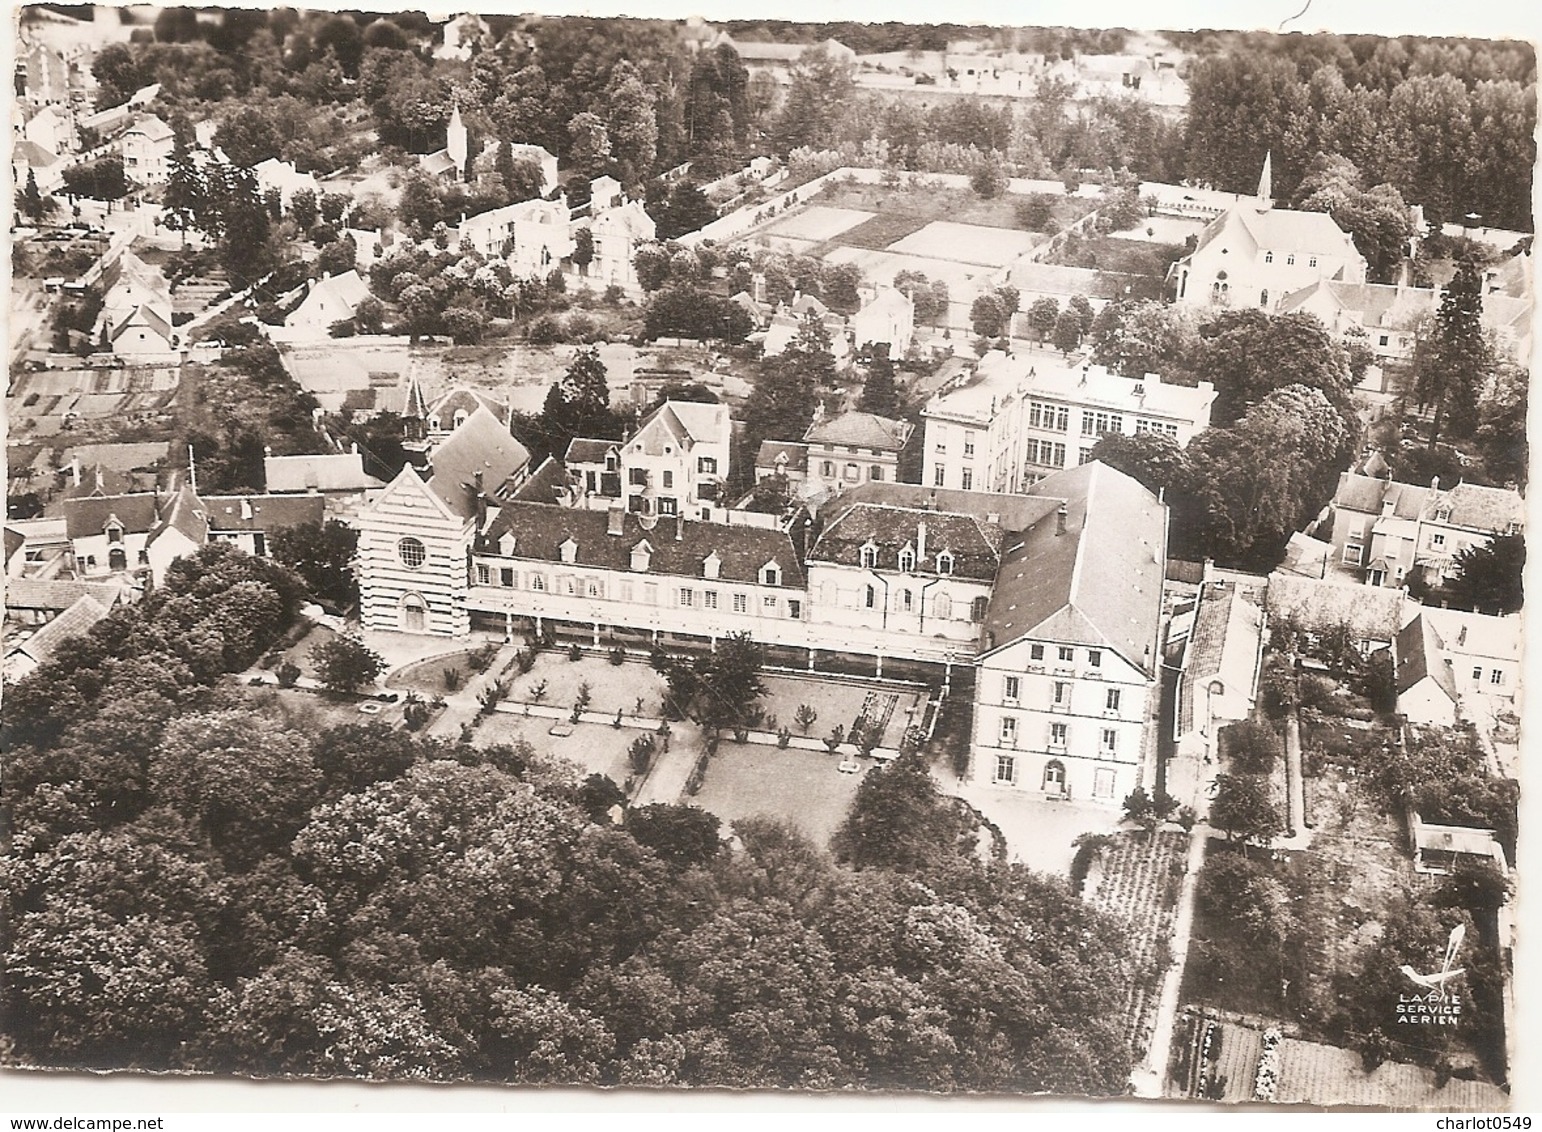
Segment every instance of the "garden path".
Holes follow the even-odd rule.
[[[1213,835],[1208,826],[1198,823],[1191,832],[1184,876],[1174,919],[1170,950],[1173,960],[1164,974],[1153,1031],[1145,1059],[1131,1074],[1131,1087],[1137,1097],[1158,1098],[1164,1096],[1164,1079],[1170,1060],[1180,994],[1192,930],[1197,882],[1209,838]]]

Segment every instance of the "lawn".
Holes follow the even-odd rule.
[[[581,684],[589,684],[591,699],[586,710],[611,715],[619,709],[629,716],[640,715],[656,719],[662,716],[662,696],[666,688],[665,681],[644,661],[632,659],[619,666],[612,665],[606,656],[585,651],[579,661],[571,661],[565,648],[541,649],[531,671],[521,676],[515,668],[508,676],[509,689],[505,697],[508,702],[539,703],[551,706],[570,707],[575,701]],[[546,688],[538,698],[534,690],[543,684]]]
[[[479,719],[474,735],[473,743],[480,748],[524,740],[540,755],[567,760],[577,766],[580,779],[592,774],[608,775],[618,786],[624,786],[631,772],[627,757],[628,747],[641,732],[631,728],[614,729],[600,724],[578,724],[568,736],[551,735],[550,731],[559,721],[499,711]]]
[[[804,733],[794,719],[800,705],[806,705],[817,711],[817,717],[805,734],[816,738],[827,737],[838,724],[848,733],[859,718],[882,719],[884,727],[877,745],[897,749],[905,727],[913,720],[919,723],[925,710],[926,691],[913,685],[874,681],[850,682],[831,677],[808,678],[775,674],[762,676],[768,694],[760,702],[767,715],[766,729],[771,730],[770,717],[792,730],[795,735]]]
[[[432,657],[403,666],[390,674],[385,681],[387,688],[412,690],[424,696],[446,695],[462,689],[467,682],[481,673],[472,662],[475,655],[482,650],[478,649],[464,649]],[[458,677],[453,681],[446,681],[446,671],[454,671]]]
[[[695,797],[681,799],[717,815],[726,825],[740,818],[763,815],[786,820],[823,848],[844,819],[863,776],[838,772],[839,758],[823,753],[752,744],[740,745],[729,740],[722,742],[712,759],[702,787]],[[864,767],[875,765],[869,760],[860,760]]]
[[[821,206],[867,211],[886,216],[909,216],[922,219],[911,231],[935,219],[1019,231],[1023,230],[1017,218],[1017,206],[1024,196],[1010,193],[988,199],[980,197],[970,189],[942,187],[912,187],[893,185],[832,184],[819,194],[818,201]],[[1053,197],[1052,214],[1062,228],[1075,222],[1096,208],[1096,200],[1057,195]],[[840,243],[850,243],[851,234],[860,230],[854,228],[836,240]]]
[[[282,689],[267,685],[259,689],[243,686],[252,705],[265,712],[279,715],[287,726],[312,735],[334,726],[360,724],[377,721],[396,726],[402,723],[402,705],[337,697],[327,693],[295,689]],[[360,711],[361,703],[376,704],[382,709],[377,713]]]
[[[763,230],[766,234],[797,239],[819,241],[834,239],[849,230],[862,226],[876,218],[869,212],[818,205],[810,205],[780,219]]]
[[[1007,230],[945,220],[932,222],[892,246],[892,250],[899,253],[1000,267],[1029,252],[1041,241],[1041,237],[1028,232]]]

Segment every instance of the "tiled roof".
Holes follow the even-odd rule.
[[[85,633],[92,626],[107,616],[108,608],[89,595],[83,595],[67,609],[46,624],[13,651],[24,653],[40,665],[46,662],[67,640]]]
[[[1396,673],[1397,690],[1400,695],[1409,691],[1428,676],[1433,677],[1437,686],[1454,702],[1458,699],[1458,693],[1450,664],[1444,654],[1442,641],[1428,618],[1417,616],[1395,637]]]
[[[1057,513],[1049,511],[1007,546],[984,623],[988,652],[1028,636],[1066,643],[1108,647],[1148,674],[1154,670],[1165,566],[1166,506],[1132,478],[1097,461],[1055,473],[1033,487],[1034,494],[1066,504],[1065,531],[1060,533]]]
[[[207,540],[209,525],[205,515],[204,504],[188,484],[184,484],[173,498],[164,524],[152,534],[149,541],[152,545],[166,532],[175,530],[183,534],[196,545],[202,546]]]
[[[4,556],[7,563],[13,556],[24,548],[27,539],[24,534],[6,525],[4,529]]]
[[[1504,533],[1511,524],[1523,524],[1525,516],[1525,502],[1514,489],[1495,488],[1474,484],[1460,483],[1447,491],[1436,494],[1432,492],[1425,506],[1423,518],[1427,521],[1447,522],[1451,525],[1475,531]],[[1437,520],[1437,514],[1446,508],[1450,509],[1450,520]]]
[[[1430,489],[1353,473],[1341,473],[1333,501],[1334,507],[1341,510],[1350,510],[1372,515],[1381,515],[1384,501],[1389,497],[1394,500],[1392,515],[1405,519],[1417,519],[1430,494]]]
[[[472,492],[479,473],[483,491],[495,497],[513,476],[529,463],[530,453],[486,407],[478,407],[461,427],[456,430],[430,453],[429,461],[433,471],[427,486],[458,515],[467,519],[475,512],[475,502]]]
[[[568,484],[567,473],[562,464],[553,457],[548,456],[535,471],[520,484],[510,497],[514,501],[552,504],[557,502],[561,493],[566,491]]]
[[[760,445],[755,462],[756,468],[775,468],[779,456],[786,456],[786,466],[792,470],[805,470],[807,460],[807,445],[800,443],[770,440],[764,440]]]
[[[642,441],[648,454],[659,454],[657,434],[662,430],[678,442],[688,439],[694,442],[712,442],[727,439],[732,429],[727,406],[715,403],[676,401],[668,401],[658,407],[642,420],[633,434],[627,438],[626,444]]]
[[[324,518],[326,502],[320,495],[304,494],[278,495],[256,495],[203,496],[204,511],[210,531],[265,531],[311,523],[320,524]]]
[[[350,311],[370,295],[368,285],[362,280],[357,271],[352,269],[346,272],[325,277],[314,284],[311,295],[320,289],[346,304]]]
[[[574,438],[570,442],[564,458],[565,463],[602,463],[611,450],[619,447],[619,442],[605,439]]]
[[[1038,487],[1029,495],[931,488],[920,485],[870,481],[848,489],[840,495],[839,502],[847,505],[860,502],[915,509],[968,515],[988,523],[993,522],[1010,531],[1022,531],[1058,507],[1059,500],[1052,493],[1040,494]]]
[[[141,305],[127,318],[120,323],[113,332],[111,341],[115,342],[129,330],[139,326],[147,326],[163,339],[169,340],[171,336],[171,326],[168,320],[152,307],[148,305]]]
[[[122,599],[122,587],[116,582],[87,582],[58,579],[12,578],[5,582],[4,604],[7,609],[65,610],[83,597],[91,597],[105,607],[110,607]]]
[[[608,512],[516,502],[504,504],[489,526],[482,545],[493,547],[507,530],[515,534],[514,557],[562,563],[560,548],[570,537],[577,545],[575,565],[629,571],[632,548],[645,539],[653,550],[648,574],[701,579],[703,561],[714,552],[720,557],[719,581],[750,583],[758,581],[760,568],[773,560],[782,572],[782,585],[797,587],[804,584],[804,568],[787,533],[776,529],[697,522],[680,517],[659,517],[653,529],[644,528],[636,514],[624,514],[622,535],[608,535]]]
[[[507,407],[488,395],[465,387],[458,387],[445,394],[434,402],[429,408],[429,416],[439,416],[442,428],[453,422],[454,415],[458,412],[464,412],[469,417],[479,407],[484,407],[501,419],[507,419],[508,412]]]
[[[898,451],[902,449],[915,428],[910,422],[882,417],[874,414],[852,411],[812,424],[804,436],[805,442],[850,446],[881,450]]]
[[[1230,587],[1218,588],[1211,586],[1203,594],[1193,630],[1185,648],[1176,734],[1181,737],[1195,731],[1195,706],[1197,689],[1217,677],[1226,683],[1228,691],[1252,693],[1262,626],[1260,611]]]
[[[264,461],[266,489],[270,492],[351,491],[384,486],[382,482],[364,473],[362,453],[354,452],[343,453],[282,456],[268,456]]]
[[[157,519],[156,509],[157,497],[154,493],[136,493],[116,496],[90,496],[67,500],[64,508],[67,536],[72,539],[95,536],[103,533],[109,518],[116,517],[127,533],[144,533],[151,530]]]
[[[848,503],[844,496],[832,506],[838,513],[823,529],[809,553],[809,560],[860,566],[862,547],[871,546],[877,550],[876,568],[888,570],[898,569],[900,552],[908,547],[915,552],[924,540],[926,557],[916,563],[914,573],[937,573],[939,555],[946,552],[954,556],[953,576],[988,581],[995,577],[1005,534],[1000,528],[969,515],[894,507],[860,502]]]
[[[1401,614],[1404,595],[1402,590],[1368,586],[1352,582],[1295,577],[1277,572],[1269,576],[1267,606],[1272,619],[1292,618],[1306,631],[1320,632],[1346,624],[1358,640],[1393,641],[1402,623]]]

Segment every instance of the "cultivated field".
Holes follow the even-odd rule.
[[[764,231],[775,235],[817,241],[829,240],[872,219],[875,215],[870,212],[820,205],[810,205],[789,216],[785,216],[767,227]]]
[[[1041,239],[1031,233],[946,221],[936,221],[891,245],[891,250],[899,253],[1000,267],[1031,250]]]

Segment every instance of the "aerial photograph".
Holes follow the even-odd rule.
[[[43,4],[14,8],[0,788],[0,1076],[145,1075],[582,1089],[1031,1098],[1503,1114],[1525,1080],[1516,978],[1528,393],[1533,343],[1537,50],[1524,40],[1329,33],[921,23],[733,19]]]

